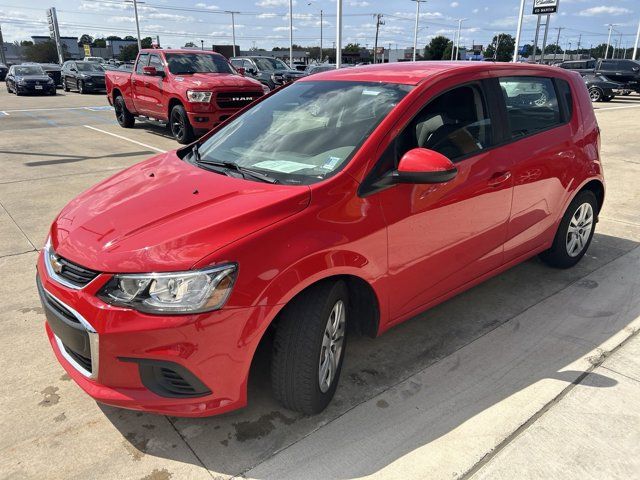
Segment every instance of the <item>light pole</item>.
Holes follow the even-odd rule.
[[[616,25],[612,24],[609,24],[609,29],[607,43],[605,54],[604,58],[606,59],[608,54],[610,44],[611,36],[613,28]]]
[[[323,11],[321,8],[320,13],[320,63],[324,62],[323,61]]]
[[[233,11],[225,11],[225,13],[229,13],[231,15],[232,23],[232,44],[233,42],[232,49],[233,55],[235,58],[236,54],[236,50],[235,29],[235,14],[241,12]]]
[[[336,0],[337,8],[336,34],[336,46],[335,44],[336,52],[336,68],[339,69],[341,65],[342,34],[342,0]]]
[[[413,57],[412,59],[415,63],[416,59],[417,43],[418,28],[420,7],[420,3],[426,0],[411,0],[416,2],[416,13],[414,31]]]
[[[290,42],[289,57],[289,67],[293,69],[293,27],[292,14],[293,0],[289,0],[289,38]]]
[[[636,61],[638,47],[640,39],[640,21],[639,21],[637,33],[636,37],[635,42],[632,59]]]
[[[461,32],[461,25],[463,21],[468,20],[465,18],[463,19],[458,19],[458,28],[456,37],[455,56],[455,60],[458,60],[459,54],[459,47]]]
[[[138,50],[140,51],[142,49],[141,42],[141,38],[139,24],[138,10],[137,8],[138,0],[130,0],[128,1],[132,1],[134,8],[135,21],[136,25],[137,35]],[[141,2],[139,3],[143,3],[145,2]]]
[[[521,34],[522,30],[523,16],[524,14],[525,0],[521,0],[518,19],[516,35],[512,62],[517,63],[518,59],[518,51]]]

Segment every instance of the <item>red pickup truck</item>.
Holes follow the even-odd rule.
[[[245,77],[238,73],[222,55],[213,52],[178,50],[147,49],[139,52],[133,72],[106,71],[106,86],[109,103],[114,106],[118,123],[124,128],[133,128],[136,116],[169,123],[171,133],[179,143],[186,144],[192,141],[196,133],[208,131],[265,93],[263,87],[258,81]]]

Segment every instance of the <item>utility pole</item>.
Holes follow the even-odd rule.
[[[133,0],[133,4],[134,8],[135,18],[137,33],[138,50],[140,51],[142,49],[141,42],[141,38],[139,24],[139,20],[137,6],[137,0]]]
[[[605,54],[604,58],[606,59],[607,57],[610,45],[611,36],[614,25],[615,24],[609,24],[609,29],[607,43]]]
[[[541,15],[537,15],[537,20],[533,50],[533,54],[532,52],[533,58],[531,62],[536,63],[537,50],[539,34],[540,25],[541,19]]]
[[[6,60],[4,48],[4,43],[2,33],[2,29],[0,24],[0,63],[2,63],[6,65]]]
[[[579,34],[579,36],[577,44],[577,54],[580,55],[580,51],[581,39],[582,34]]]
[[[456,37],[455,52],[455,60],[458,60],[459,54],[459,47],[461,31],[461,25],[463,21],[467,20],[466,18],[464,19],[458,19],[458,28]]]
[[[634,47],[632,60],[636,60],[637,56],[638,44],[639,44],[640,36],[640,21],[639,21],[637,33]]]
[[[556,44],[556,48],[554,49],[553,62],[555,64],[557,52],[559,48],[559,42],[561,31],[564,27],[557,27],[557,35]]]
[[[414,35],[413,54],[412,61],[416,62],[417,44],[418,26],[419,22],[420,8],[420,3],[421,3],[427,0],[411,0],[416,2],[416,13],[414,31]]]
[[[379,29],[380,25],[384,25],[384,22],[380,20],[383,16],[383,15],[379,13],[375,15],[376,17],[376,30],[374,47],[373,62],[375,65],[377,62],[377,47],[378,43]]]
[[[342,0],[336,0],[337,8],[336,31],[336,46],[335,44],[336,52],[336,67],[338,70],[341,66],[342,61],[341,57],[342,41]]]
[[[498,60],[497,59],[497,54],[500,42],[501,36],[501,34],[500,33],[497,37],[496,42],[496,46],[494,52],[494,61]]]
[[[616,45],[618,45],[618,49],[621,50],[622,48],[622,33],[620,32],[618,44]],[[619,51],[618,53],[620,53]]]
[[[225,13],[229,13],[231,15],[232,23],[232,47],[233,55],[235,58],[236,54],[236,49],[235,28],[235,14],[241,12],[235,11],[225,11]]]
[[[323,11],[321,8],[320,13],[320,61],[322,64],[323,60]]]
[[[523,19],[525,4],[525,0],[521,0],[518,19],[516,36],[515,41],[513,57],[512,62],[517,63],[518,59],[518,52],[519,44],[521,36]]]
[[[201,49],[203,52],[204,48],[204,41],[205,40],[201,39]]]
[[[547,44],[548,32],[549,28],[550,16],[549,13],[546,17],[544,34],[543,39],[542,47],[541,62],[543,65],[545,62],[545,52]]]
[[[289,0],[289,35],[290,45],[289,54],[290,52],[289,59],[289,66],[292,70],[294,68],[293,65],[293,20],[292,15],[293,0]]]

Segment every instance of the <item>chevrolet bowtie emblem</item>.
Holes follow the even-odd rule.
[[[63,269],[63,265],[62,264],[55,255],[50,255],[50,264],[52,269],[55,273],[59,274],[61,273]]]

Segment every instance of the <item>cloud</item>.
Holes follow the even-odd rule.
[[[194,21],[193,17],[184,16],[182,15],[163,13],[152,13],[147,15],[148,18],[159,20],[178,21]]]
[[[578,13],[579,16],[589,17],[603,15],[610,15],[615,16],[632,13],[631,10],[622,7],[608,6],[596,6],[598,7],[593,7],[583,10]]]
[[[442,18],[443,14],[439,12],[423,12],[425,13],[420,13],[420,17],[421,19],[425,19]],[[395,16],[404,18],[415,19],[415,13],[400,12],[396,12],[392,14]]]
[[[278,14],[274,13],[263,13],[258,15],[257,14],[257,18],[264,19],[270,18],[274,18],[278,16]]]
[[[459,6],[459,3],[455,1],[451,3],[450,6],[450,7],[455,8]]]
[[[217,6],[212,4],[210,5],[208,5],[205,3],[200,2],[200,3],[195,4],[195,7],[210,10],[218,10],[221,9]]]
[[[274,33],[275,32],[284,31],[289,31],[289,27],[287,26],[282,26],[273,28]],[[294,32],[296,30],[298,30],[298,28],[294,26],[293,28]]]
[[[288,0],[261,0],[254,5],[264,8],[279,7],[284,6],[288,6],[289,2]],[[297,1],[293,0],[293,5],[297,5]]]
[[[361,1],[353,0],[349,2],[349,5],[355,7],[366,7],[371,5],[370,3],[364,0]]]
[[[476,8],[471,11],[475,14],[476,14],[480,11],[478,10],[480,9]]]
[[[135,17],[131,16],[111,16],[107,18],[107,22],[110,23],[131,23],[135,22]],[[141,19],[144,17],[140,16],[138,17]]]

